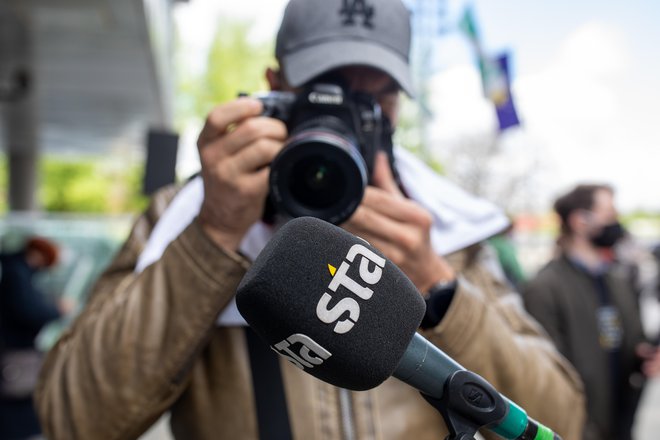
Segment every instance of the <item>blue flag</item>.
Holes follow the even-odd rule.
[[[486,54],[482,47],[478,27],[472,9],[468,7],[461,18],[459,23],[459,27],[472,44],[477,56],[484,94],[486,98],[493,102],[496,109],[500,131],[520,124],[513,102],[510,90],[511,85],[510,80],[508,60],[508,54],[504,53],[496,57],[492,57]]]
[[[495,106],[499,124],[499,130],[502,131],[510,127],[520,125],[520,122],[518,118],[511,93],[511,85],[508,60],[508,54],[504,53],[497,57],[496,61],[506,85],[504,96],[504,99],[500,100],[499,102],[495,101]]]

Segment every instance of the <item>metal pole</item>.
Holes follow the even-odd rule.
[[[1,74],[6,78],[3,96],[5,144],[9,168],[9,210],[14,211],[31,211],[36,209],[38,142],[37,103],[32,71],[33,67],[33,42],[28,12],[24,8],[21,13],[10,5],[5,11],[7,19],[3,26],[3,34],[0,40],[5,43],[0,48],[0,64],[3,68]]]

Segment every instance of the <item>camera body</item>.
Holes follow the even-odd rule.
[[[265,214],[266,221],[273,220],[275,213],[283,213],[291,217],[313,216],[335,224],[340,224],[350,217],[361,201],[366,186],[371,178],[376,152],[385,145],[391,154],[391,128],[387,119],[383,117],[380,106],[372,96],[364,93],[350,93],[340,82],[328,81],[311,82],[301,93],[276,91],[256,96],[264,103],[263,115],[279,119],[285,123],[289,132],[287,143],[271,164],[269,187],[270,191]]]

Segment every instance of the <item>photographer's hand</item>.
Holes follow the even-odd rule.
[[[384,153],[379,153],[376,158],[373,180],[375,186],[368,186],[361,204],[353,215],[342,227],[354,234],[363,238],[380,250],[412,280],[420,292],[427,292],[431,286],[441,281],[447,281],[455,279],[455,273],[444,259],[435,253],[430,243],[430,229],[433,221],[430,213],[416,203],[405,198],[398,188],[392,175],[387,157]]]
[[[242,239],[252,225],[261,218],[268,190],[269,164],[281,149],[287,136],[286,127],[280,120],[264,117],[258,117],[262,110],[261,101],[249,98],[240,98],[228,103],[215,107],[209,114],[197,141],[202,169],[201,172],[204,184],[204,199],[198,219],[205,231],[216,244],[236,252]]]

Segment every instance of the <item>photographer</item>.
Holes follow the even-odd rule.
[[[241,277],[287,213],[276,210],[273,222],[264,221],[271,164],[285,147],[293,121],[262,116],[265,100],[240,98],[213,108],[198,139],[202,174],[179,189],[169,188],[156,195],[149,209],[138,220],[115,261],[98,282],[85,311],[48,356],[37,393],[37,405],[48,438],[136,438],[169,409],[172,430],[177,439],[253,439],[282,438],[315,439],[363,438],[442,439],[447,433],[442,417],[414,390],[392,378],[373,390],[356,393],[336,388],[311,377],[283,360],[275,364],[282,370],[261,383],[264,364],[255,360],[250,335],[232,300]],[[382,139],[367,168],[370,181],[355,210],[341,226],[369,241],[402,269],[428,299],[428,311],[423,324],[425,335],[466,367],[478,373],[535,417],[569,439],[579,439],[584,411],[580,380],[510,293],[479,264],[478,234],[474,235],[469,252],[445,247],[452,255],[445,260],[439,248],[456,238],[443,232],[438,216],[418,201],[439,188],[420,186],[421,182],[443,182],[410,155],[392,148],[388,124],[396,125],[400,90],[412,94],[408,58],[410,35],[409,13],[399,0],[351,2],[335,0],[291,0],[278,33],[276,53],[281,69],[266,71],[272,90],[299,92],[329,76],[351,96],[356,93],[373,97],[382,111]],[[364,137],[359,124],[352,128],[358,138]],[[286,415],[264,423],[270,413]],[[278,399],[276,381],[281,379],[282,397]],[[266,384],[266,391],[252,383]],[[312,178],[323,180],[323,172]]]

